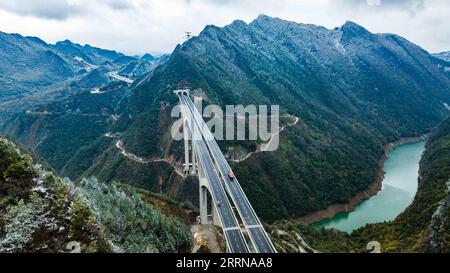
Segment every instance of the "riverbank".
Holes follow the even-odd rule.
[[[362,202],[378,194],[381,190],[383,181],[385,177],[384,166],[385,162],[388,158],[388,153],[397,147],[404,144],[410,143],[414,143],[422,141],[426,139],[426,136],[420,136],[422,137],[402,138],[395,142],[387,144],[384,148],[384,155],[379,159],[378,164],[378,173],[376,177],[366,190],[358,193],[345,204],[335,204],[330,206],[324,210],[315,212],[306,216],[296,219],[299,223],[309,224],[323,220],[328,219],[332,219],[337,213],[344,212],[351,212]]]

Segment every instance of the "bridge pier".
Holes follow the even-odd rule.
[[[200,224],[205,225],[209,224],[208,217],[208,190],[205,186],[201,185],[200,184],[199,192],[199,196],[200,216]]]
[[[218,210],[217,212],[217,207],[213,204],[213,210],[212,214],[213,213],[212,217],[213,225],[218,226],[222,225],[221,224],[219,219]]]
[[[198,166],[197,165],[198,160],[197,159],[197,152],[195,148],[194,142],[195,140],[193,139],[195,135],[195,126],[191,126],[191,148],[191,168],[190,170],[192,175],[196,175],[197,173]],[[190,120],[191,124],[193,125],[194,123],[193,116]]]
[[[190,165],[189,156],[189,133],[187,124],[187,120],[184,121],[183,130],[184,143],[185,157],[185,161],[184,170],[185,174],[189,174]]]
[[[198,171],[198,167],[197,162],[198,162],[194,145],[191,145],[191,153],[192,151],[191,158],[191,162],[192,160],[191,167],[191,173],[192,175],[196,175]]]
[[[203,170],[200,166],[198,167],[200,167],[198,171],[199,189],[199,200],[200,220],[200,224],[205,225],[209,224],[208,221],[208,182]]]
[[[184,173],[187,175],[191,174],[192,175],[196,175],[198,171],[197,156],[194,143],[194,135],[195,125],[193,127],[194,121],[192,116],[189,120],[186,116],[188,115],[183,115],[183,127],[184,149],[184,154],[185,158],[184,163]]]

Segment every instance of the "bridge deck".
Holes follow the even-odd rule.
[[[220,183],[220,184],[230,196],[238,211],[238,213],[243,222],[252,242],[255,247],[257,252],[262,253],[274,253],[276,251],[263,227],[244,192],[236,177],[233,181],[228,177],[228,173],[231,169],[221,150],[203,119],[188,96],[180,93],[180,100],[183,101],[183,105],[187,105],[189,107],[190,113],[193,117],[198,129],[201,129],[201,134],[204,139],[204,142],[211,153],[212,158],[215,164],[214,165],[221,178],[224,183]]]
[[[195,130],[195,129],[190,132],[194,132],[193,139],[198,154],[199,164],[200,164],[208,182],[209,188],[212,198],[217,210],[218,214],[230,252],[235,253],[248,253],[249,251],[247,244],[239,226],[239,223],[236,218],[230,203],[222,186],[219,178],[213,164],[213,160],[211,158],[207,148],[200,134],[200,130]],[[181,104],[185,106],[185,101],[180,97]],[[191,129],[196,125],[188,122]],[[216,205],[220,203],[220,206]]]

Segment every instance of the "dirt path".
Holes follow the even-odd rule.
[[[145,159],[127,151],[123,145],[123,141],[120,139],[118,139],[115,145],[122,155],[131,160],[138,163],[143,164],[147,164],[160,162],[164,162],[172,166],[174,170],[179,176],[184,177],[185,177],[184,173],[180,169],[172,160],[166,158],[160,159],[162,158],[155,158]],[[104,136],[110,138],[119,138],[120,134],[116,133],[117,134],[108,133]]]
[[[176,173],[182,177],[186,177],[182,171],[179,167],[175,165],[173,161],[166,158],[160,159],[162,158],[155,158],[145,159],[127,151],[126,150],[123,144],[123,142],[120,138],[120,134],[116,133],[117,134],[107,133],[104,137],[113,138],[119,138],[115,145],[117,149],[119,149],[122,155],[131,160],[141,164],[146,164],[159,162],[163,162],[167,163],[173,167]],[[272,135],[269,141],[265,147],[270,147],[270,143],[273,141],[274,136],[278,135],[282,132],[287,128],[294,126],[299,122],[299,117],[293,117],[296,119],[291,123],[282,127],[276,132]],[[234,162],[241,162],[246,160],[252,155],[257,153],[266,152],[266,149],[259,150],[258,146],[257,150],[246,155],[243,159],[237,160],[231,160]]]
[[[270,145],[273,140],[275,135],[278,135],[287,128],[294,126],[298,123],[300,119],[298,117],[294,117],[295,119],[295,121],[294,122],[289,124],[282,127],[276,132],[272,135],[269,141],[265,146],[267,148],[263,149],[260,149],[260,145],[258,145],[257,149],[253,152],[251,152],[244,157],[245,158],[232,160],[230,161],[235,162],[239,163],[242,162],[246,160],[254,154],[255,154],[268,151],[266,149],[272,146]]]

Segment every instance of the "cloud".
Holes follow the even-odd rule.
[[[92,6],[107,8],[115,10],[126,10],[134,8],[133,1],[113,0],[95,0],[97,1],[89,0],[23,0],[19,1],[13,0],[0,0],[0,8],[15,14],[27,16],[32,16],[45,19],[64,20],[72,16],[77,16],[88,15],[96,11]]]
[[[53,0],[26,0],[22,1],[0,0],[0,9],[2,9],[19,15],[34,16],[47,19],[52,19],[61,20],[66,18],[72,15],[79,14],[82,10],[82,6],[75,1]]]
[[[133,2],[132,1],[114,0],[101,0],[100,2],[104,3],[105,4],[109,7],[116,10],[126,10],[134,8]]]
[[[333,2],[335,6],[339,6],[344,9],[350,9],[354,8],[365,9],[372,12],[383,12],[389,9],[394,9],[403,11],[407,11],[413,14],[421,11],[425,8],[425,4],[426,0],[335,0]]]
[[[406,38],[432,52],[450,50],[450,22],[447,18],[450,13],[450,4],[448,0],[276,0],[133,0],[0,0],[0,30],[7,32],[13,32],[40,37],[49,42],[55,42],[59,40],[70,39],[82,44],[86,43],[104,48],[115,49],[128,54],[142,54],[146,52],[171,52],[177,44],[184,41],[185,31],[190,31],[195,35],[201,32],[207,24],[225,26],[238,18],[248,23],[261,14],[298,22],[316,24],[331,28],[342,25],[347,19],[356,22],[373,32],[382,33],[396,33]]]

